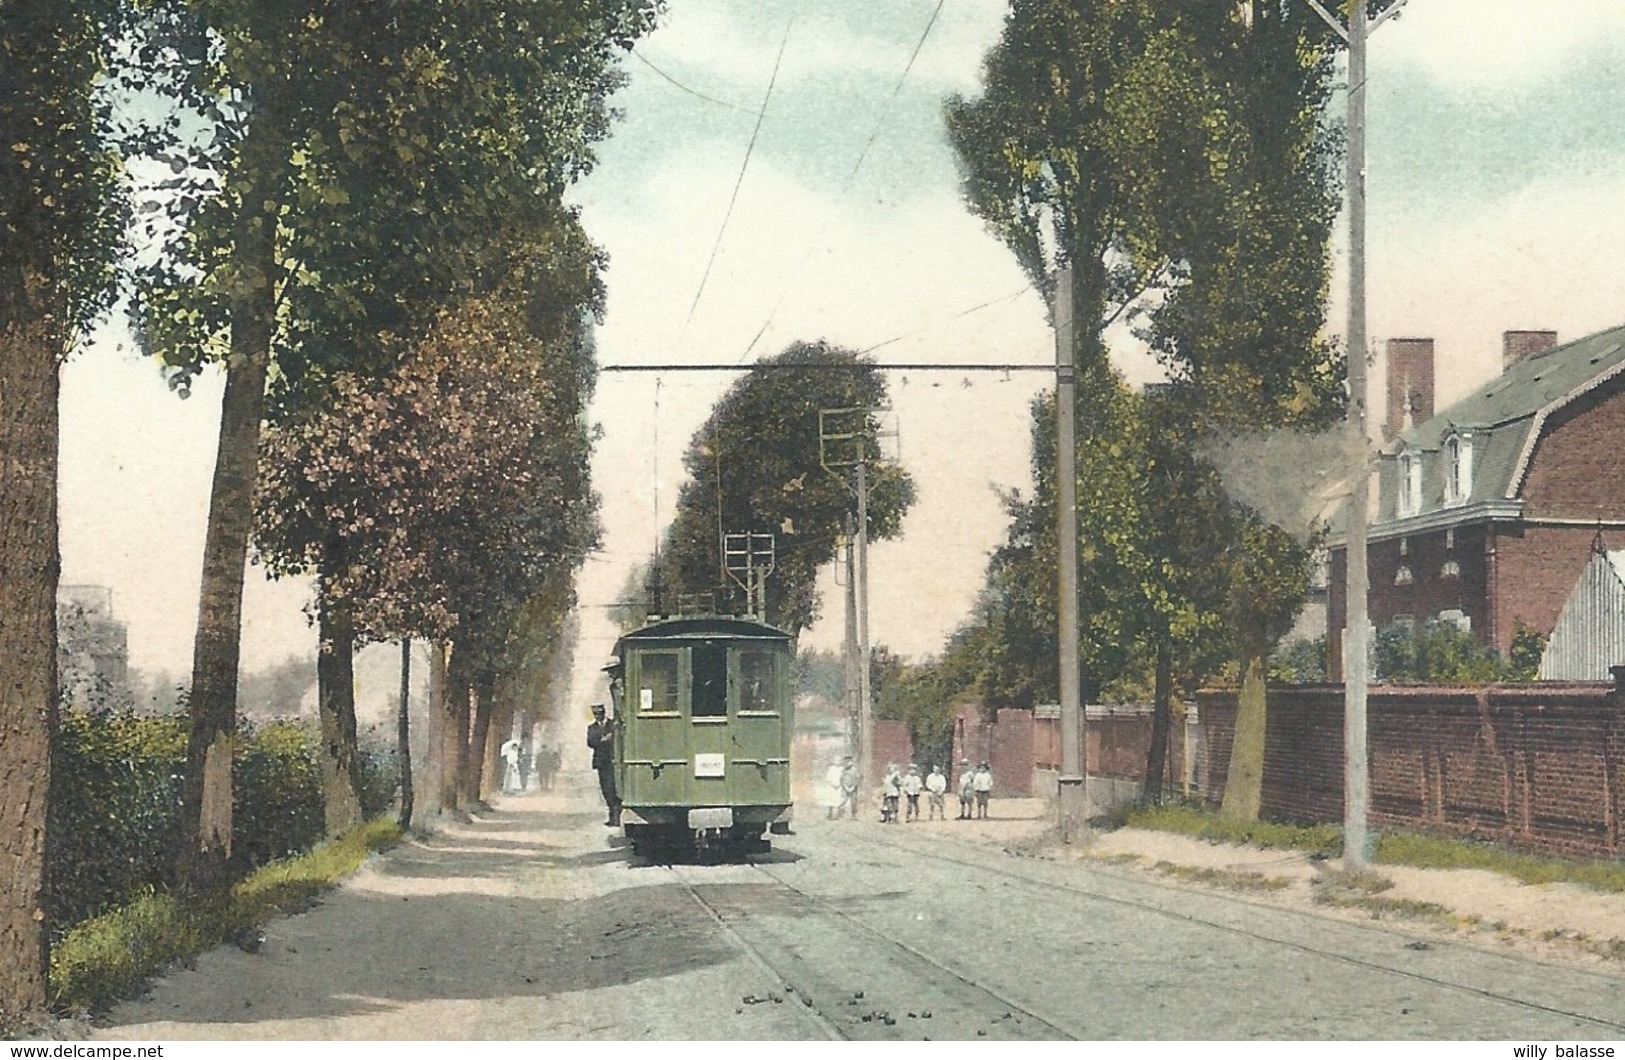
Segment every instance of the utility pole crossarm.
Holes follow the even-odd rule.
[[[1308,4],[1346,43],[1349,39],[1349,34],[1341,19],[1334,15],[1317,0],[1305,0]]]
[[[1367,29],[1368,33],[1375,30],[1385,22],[1399,13],[1407,4],[1409,0],[1395,0],[1395,2],[1372,20]]]

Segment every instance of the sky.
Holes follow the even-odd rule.
[[[609,255],[607,312],[596,337],[601,364],[744,363],[800,340],[824,339],[893,362],[1053,362],[1046,311],[1007,251],[965,208],[940,116],[946,96],[978,94],[981,56],[999,37],[1006,5],[983,0],[741,0],[672,0],[661,24],[624,63],[630,82],[613,100],[621,114],[593,172],[571,192],[588,231]],[[1625,272],[1614,264],[1625,239],[1625,88],[1625,0],[1415,0],[1371,38],[1368,117],[1369,333],[1377,347],[1391,335],[1436,339],[1439,408],[1499,370],[1502,330],[1552,327],[1563,342],[1625,321]],[[184,676],[189,667],[220,392],[218,377],[201,379],[186,402],[175,397],[115,326],[100,331],[64,370],[61,523],[64,582],[111,585],[116,613],[129,624],[132,666]],[[1028,407],[1047,374],[888,374],[900,432],[899,454],[920,493],[898,539],[871,549],[871,640],[911,657],[933,654],[966,618],[1004,521],[998,491],[1029,486]],[[593,679],[614,641],[607,614],[633,565],[648,557],[682,484],[681,451],[732,375],[603,373],[589,417],[602,430],[593,466],[603,502],[604,541],[580,579],[583,631],[574,706],[602,694]],[[245,598],[244,666],[252,670],[313,649],[304,581],[269,582],[252,570]],[[826,576],[824,614],[802,643],[830,649],[840,643],[840,589]],[[1342,245],[1337,245],[1328,331],[1343,332]],[[1133,383],[1155,378],[1155,368],[1121,342],[1117,362]],[[1370,374],[1380,396],[1381,356]]]

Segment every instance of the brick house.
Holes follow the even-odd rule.
[[[1590,558],[1598,531],[1625,539],[1625,448],[1625,326],[1559,346],[1552,331],[1508,331],[1503,338],[1503,372],[1436,415],[1433,409],[1433,345],[1431,339],[1395,339],[1388,342],[1386,442],[1380,450],[1368,549],[1370,618],[1376,629],[1451,620],[1505,655],[1519,622],[1547,635]],[[1329,638],[1332,674],[1341,677],[1341,633],[1345,624],[1346,549],[1334,540],[1330,551]]]

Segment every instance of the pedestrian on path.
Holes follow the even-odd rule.
[[[614,772],[614,734],[612,722],[606,720],[604,704],[593,704],[592,709],[593,721],[587,729],[587,744],[592,750],[592,768],[597,772],[601,790],[608,812],[606,826],[620,826],[621,804],[616,788]]]
[[[978,819],[987,819],[990,796],[993,785],[993,780],[988,762],[981,762],[974,775],[973,784]]]
[[[902,778],[897,765],[889,762],[882,784],[882,804],[881,823],[896,823],[899,805],[902,793]]]
[[[924,783],[917,764],[911,763],[903,780],[903,792],[906,799],[906,821],[911,822],[918,819],[920,810],[920,795],[924,788]]]
[[[958,791],[960,806],[959,820],[971,819],[974,800],[974,772],[968,760],[963,760],[960,764],[960,775]]]
[[[562,766],[562,752],[558,744],[548,746],[545,758],[546,763],[544,775],[544,784],[545,790],[553,790],[555,778]]]
[[[500,753],[504,766],[502,781],[502,793],[507,794],[515,794],[522,791],[519,768],[521,745],[517,738],[510,738],[500,747]]]
[[[837,813],[837,817],[841,816],[841,812],[845,812],[850,820],[856,820],[858,813],[858,798],[859,776],[857,767],[851,756],[846,756],[843,762],[840,784],[843,799],[842,811]]]
[[[928,803],[928,820],[945,819],[945,793],[947,789],[947,781],[939,766],[934,764],[924,782]]]
[[[843,764],[833,760],[826,770],[819,794],[819,802],[826,810],[826,818],[832,820],[838,817],[844,805],[845,797],[842,788]]]

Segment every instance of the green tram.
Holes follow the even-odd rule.
[[[767,850],[767,832],[788,833],[791,807],[790,749],[794,725],[791,690],[793,651],[790,633],[750,618],[707,615],[659,619],[619,638],[610,672],[610,687],[616,722],[615,757],[616,781],[623,805],[622,826],[635,854],[663,846],[713,846],[743,853]]]

